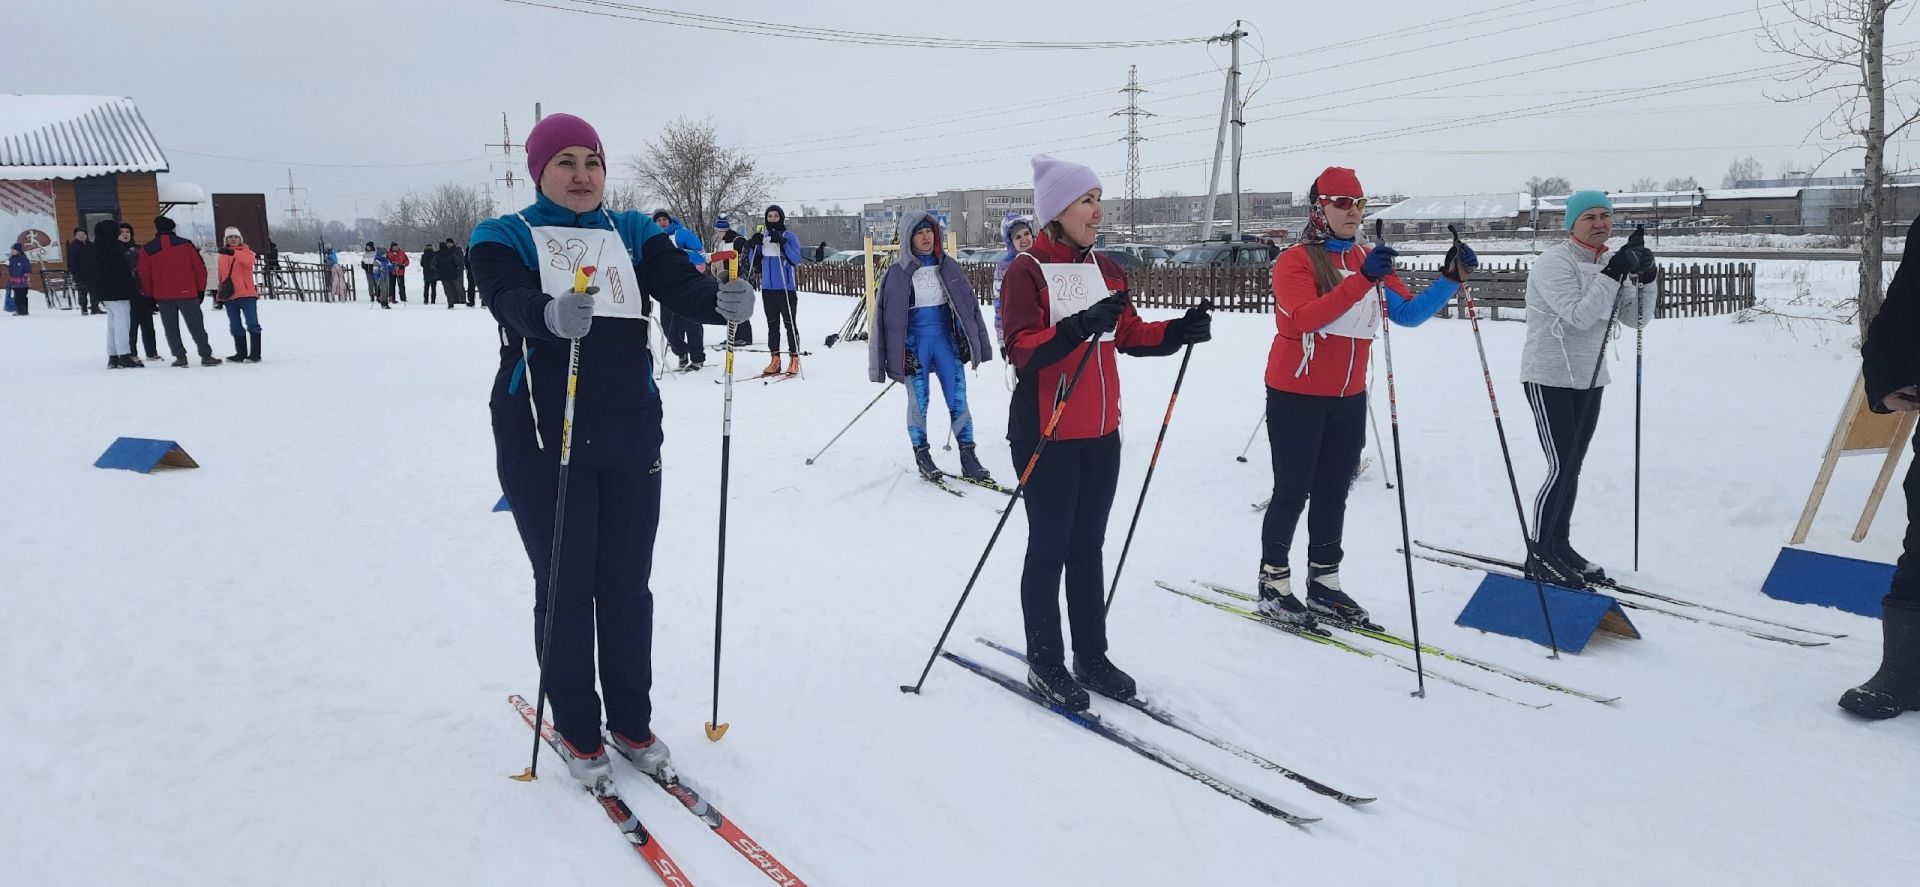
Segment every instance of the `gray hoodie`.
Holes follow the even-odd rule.
[[[913,299],[913,275],[921,266],[911,247],[912,229],[924,218],[935,225],[937,268],[952,316],[951,326],[961,355],[974,369],[994,356],[975,293],[960,266],[944,252],[940,243],[945,234],[930,213],[922,211],[905,214],[899,221],[899,250],[884,274],[872,313],[869,341],[869,380],[907,382],[905,352]]]
[[[1531,265],[1526,292],[1527,334],[1522,356],[1521,381],[1559,388],[1583,389],[1608,385],[1611,377],[1601,364],[1596,383],[1593,376],[1612,320],[1641,329],[1654,317],[1658,284],[1638,284],[1632,275],[1619,282],[1601,273],[1612,251],[1594,252],[1570,238],[1543,251]]]

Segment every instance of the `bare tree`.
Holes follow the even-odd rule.
[[[1673,191],[1691,191],[1697,189],[1699,185],[1695,177],[1690,175],[1682,177],[1671,178],[1664,183],[1664,190]]]
[[[1727,172],[1723,175],[1722,188],[1735,188],[1742,182],[1761,180],[1765,178],[1764,168],[1758,160],[1750,155],[1744,158],[1737,159],[1730,164]]]
[[[650,212],[649,203],[654,203],[653,196],[643,184],[633,181],[627,181],[616,184],[610,181],[603,194],[603,205],[611,212],[625,212],[629,211]]]
[[[1529,179],[1523,186],[1523,190],[1533,197],[1570,195],[1574,191],[1568,178],[1558,176],[1543,178],[1536,176]]]
[[[437,243],[449,238],[461,243],[467,242],[475,226],[495,213],[493,204],[484,190],[476,186],[442,183],[423,195],[410,191],[395,204],[382,204],[379,222],[384,230],[376,241],[398,242],[415,248],[427,242]]]
[[[711,118],[694,121],[682,117],[667,125],[657,140],[648,142],[645,153],[630,162],[639,185],[661,199],[672,213],[683,219],[708,220],[723,212],[744,218],[754,218],[768,202],[776,180],[758,170],[756,162],[739,150],[720,145]]]
[[[1807,135],[1823,131],[1828,139],[1845,143],[1823,157],[1814,170],[1842,151],[1858,148],[1864,151],[1864,178],[1860,202],[1862,231],[1858,289],[1860,329],[1864,332],[1883,301],[1882,284],[1885,160],[1888,143],[1920,118],[1920,106],[1906,93],[1920,81],[1904,75],[1888,83],[1885,66],[1901,67],[1913,59],[1911,52],[1888,57],[1884,51],[1887,14],[1906,0],[1778,0],[1790,22],[1762,25],[1763,40],[1768,49],[1804,63],[1783,81],[1798,84],[1790,95],[1769,96],[1778,102],[1833,101],[1835,106]],[[1892,92],[1893,120],[1888,121],[1888,94]]]
[[[1628,188],[1628,192],[1650,192],[1660,190],[1661,188],[1659,181],[1651,177],[1643,176],[1632,183]]]

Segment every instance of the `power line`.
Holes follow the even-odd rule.
[[[901,35],[767,22],[742,23],[738,18],[707,15],[601,0],[558,0],[567,6],[521,0],[502,0],[508,3],[580,14],[702,30],[766,37],[897,47],[1002,51],[1045,51],[1133,49],[1172,46],[1204,42],[1205,37],[1107,41],[1018,41]]]
[[[294,160],[242,157],[200,152],[176,148],[167,148],[168,152],[229,161],[303,167],[371,169],[410,168],[453,165],[487,159],[485,155],[480,156],[448,160],[400,163],[344,163],[310,162]]]

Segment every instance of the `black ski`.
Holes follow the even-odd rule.
[[[990,481],[975,480],[964,475],[951,472],[941,471],[941,477],[959,481],[1008,495],[1013,493],[1015,489]]]
[[[1262,768],[1276,773],[1303,786],[1316,793],[1352,805],[1372,803],[1377,798],[1357,796],[1337,790],[1206,731],[1193,726],[1142,698],[1137,696],[1128,700],[1118,700],[1157,722],[1207,743]],[[985,638],[977,637],[976,641],[1025,663],[1024,653]]]
[[[1139,755],[1203,784],[1221,794],[1234,799],[1263,813],[1294,825],[1316,822],[1319,818],[1289,812],[1271,804],[1219,778],[1148,742],[1107,724],[1090,712],[1075,712],[1053,703],[1030,688],[1025,683],[951,651],[942,651],[940,655],[950,661],[1055,714]]]

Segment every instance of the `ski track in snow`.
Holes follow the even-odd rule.
[[[1532,711],[1431,681],[1427,700],[1409,698],[1413,677],[1385,664],[1305,643],[1154,589],[1153,578],[1251,585],[1269,473],[1263,434],[1244,465],[1233,460],[1260,414],[1270,315],[1221,315],[1191,366],[1111,619],[1112,655],[1164,707],[1287,766],[1379,802],[1350,809],[1108,703],[1114,722],[1320,823],[1292,829],[1150,764],[943,662],[916,699],[894,689],[914,678],[992,528],[1000,497],[970,487],[963,502],[915,481],[896,391],[812,466],[802,464],[872,397],[863,343],[821,349],[851,301],[802,296],[808,377],[736,398],[722,718],[733,728],[718,745],[701,736],[709,702],[720,392],[717,370],[667,378],[664,517],[657,550],[656,728],[700,790],[811,885],[1166,884],[1903,884],[1920,858],[1920,715],[1869,726],[1844,718],[1833,701],[1878,663],[1879,624],[1839,612],[1770,602],[1756,591],[1798,513],[1857,361],[1846,325],[1715,318],[1656,322],[1647,332],[1643,571],[1629,582],[1851,637],[1806,651],[1635,611],[1644,641],[1602,640],[1554,663],[1536,646],[1451,625],[1478,580],[1466,571],[1415,563],[1426,641],[1624,699],[1609,709],[1428,657],[1429,667],[1549,709]],[[103,320],[54,310],[0,319],[0,450],[8,454],[0,535],[0,670],[19,697],[0,722],[11,770],[0,784],[0,883],[367,884],[649,883],[650,876],[547,755],[539,784],[514,783],[532,739],[504,698],[533,690],[530,569],[499,496],[486,400],[497,359],[495,328],[484,312],[406,307],[264,303],[265,364],[105,371]],[[1442,319],[1393,337],[1414,537],[1509,556],[1521,547],[1468,325]],[[1585,475],[1575,532],[1583,551],[1626,578],[1630,554],[1632,337],[1628,336]],[[1344,583],[1391,630],[1408,633],[1397,510],[1379,459],[1351,494]],[[1106,553],[1115,562],[1179,360],[1123,359],[1127,447]],[[976,633],[1017,645],[1024,513],[1014,514],[949,643],[997,669],[1015,665],[971,642]],[[626,772],[628,802],[700,885],[765,882],[668,796]],[[1864,545],[1845,541],[1879,460],[1847,459],[1836,474],[1812,547],[1885,561],[1897,557],[1902,523],[1897,490]],[[1522,324],[1483,323],[1525,499],[1545,470],[1516,374]],[[204,468],[149,477],[90,467],[117,435],[178,439]],[[983,460],[1011,484],[1001,367],[991,363],[969,381]],[[1851,270],[1763,262],[1762,297],[1784,302],[1802,281],[1836,300],[1851,290]],[[208,320],[218,354],[229,352],[223,316]]]

